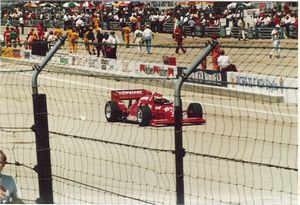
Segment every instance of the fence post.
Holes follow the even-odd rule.
[[[38,174],[39,188],[39,198],[37,199],[37,203],[48,204],[54,204],[53,197],[52,182],[51,159],[49,138],[48,119],[47,114],[48,116],[46,101],[46,94],[38,94],[38,90],[37,79],[39,74],[59,48],[64,42],[67,36],[65,35],[57,41],[53,48],[52,48],[38,65],[33,66],[34,70],[32,77],[32,90],[34,118],[34,124],[31,129],[35,132],[36,144],[37,165],[35,166],[35,170]]]
[[[178,79],[175,84],[174,95],[174,119],[175,125],[174,123],[175,137],[175,150],[174,152],[175,156],[176,178],[176,190],[177,198],[176,196],[177,205],[184,205],[184,177],[183,162],[183,158],[185,155],[185,149],[183,148],[182,129],[182,119],[183,115],[182,111],[181,88],[183,84],[187,79],[192,72],[194,72],[201,63],[210,53],[213,49],[218,43],[217,41],[211,41],[208,45],[202,54],[200,54],[188,69],[184,70],[178,75]]]

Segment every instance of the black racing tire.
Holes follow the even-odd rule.
[[[150,122],[152,118],[152,114],[150,109],[149,106],[145,105],[147,106],[143,106],[138,109],[137,116],[137,121],[140,126],[146,126],[150,125]]]
[[[202,106],[198,103],[190,103],[187,110],[187,114],[188,118],[195,118],[193,117],[202,118],[203,116],[203,111]]]
[[[120,120],[122,116],[122,112],[119,107],[117,102],[115,101],[108,101],[105,106],[105,116],[108,122],[116,122]]]

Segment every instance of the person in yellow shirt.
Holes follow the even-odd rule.
[[[93,18],[94,29],[97,30],[100,26],[100,20],[98,16],[94,17],[96,18]]]
[[[84,36],[84,40],[86,48],[86,49],[89,53],[91,55],[93,54],[94,55],[96,54],[95,49],[94,43],[95,41],[95,36],[93,32],[93,28],[91,27],[85,32]]]
[[[132,27],[131,26],[132,32],[135,32],[136,28],[137,28],[138,20],[136,16],[134,15],[132,15],[129,20],[130,20]]]
[[[123,29],[122,29],[124,33],[124,37],[126,45],[126,48],[129,48],[130,37],[130,33],[131,31],[130,27],[126,24],[124,28],[123,26]]]
[[[57,26],[54,31],[54,35],[58,38],[60,38],[61,37],[63,33],[63,29],[58,26]]]
[[[68,33],[69,45],[69,49],[70,53],[76,53],[78,48],[78,42],[77,42],[79,38],[79,34],[76,32],[74,28],[72,28],[71,32]]]

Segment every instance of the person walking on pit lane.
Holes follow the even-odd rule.
[[[174,34],[175,40],[177,43],[176,51],[174,52],[179,53],[179,49],[181,49],[183,53],[186,53],[186,49],[184,49],[183,44],[183,38],[184,34],[183,31],[182,26],[178,26],[175,30]]]
[[[146,27],[143,32],[143,37],[144,41],[146,44],[146,49],[148,54],[151,54],[151,45],[153,37],[154,37],[153,34],[152,30],[149,27],[149,25],[146,25]]]

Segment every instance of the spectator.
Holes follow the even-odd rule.
[[[15,49],[17,46],[17,40],[18,36],[17,33],[13,27],[11,27],[10,32],[10,45],[14,47]]]
[[[246,40],[245,37],[245,23],[243,19],[244,18],[241,18],[239,19],[237,24],[239,28],[238,39],[240,41],[241,34],[244,41]]]
[[[116,56],[117,50],[117,45],[120,44],[120,41],[118,37],[116,36],[114,31],[112,31],[109,36],[107,40],[105,40],[106,46],[106,57],[108,58],[117,59],[117,54]]]
[[[0,203],[3,204],[7,203],[11,203],[15,204],[16,203],[22,203],[22,201],[20,199],[21,194],[20,193],[14,180],[13,177],[8,175],[2,174],[2,171],[5,166],[7,163],[7,158],[3,151],[1,149],[0,151]]]
[[[58,26],[57,26],[54,31],[54,35],[58,38],[60,38],[63,34],[63,29]]]
[[[97,29],[96,30],[96,43],[97,43],[96,47],[97,53],[97,57],[101,56],[100,55],[100,51],[102,51],[103,54],[103,51],[102,42],[104,38],[104,35],[101,30],[100,27]],[[104,54],[103,55],[104,57]]]
[[[146,49],[148,54],[151,54],[151,45],[153,36],[153,32],[152,31],[149,27],[149,25],[146,25],[146,27],[143,32],[143,37],[144,41],[146,44]]]
[[[86,33],[84,35],[85,42],[86,44],[86,48],[89,54],[92,55],[92,54],[94,55],[96,54],[94,44],[95,40],[95,36],[93,32],[93,28],[91,26]]]
[[[274,29],[273,29],[271,33],[273,45],[273,47],[270,52],[269,55],[270,58],[272,58],[273,53],[276,49],[277,54],[276,57],[279,58],[280,54],[280,40],[279,35],[280,37],[279,30],[280,26],[278,25],[276,25]]]
[[[137,29],[136,29],[134,33],[134,36],[133,43],[136,43],[138,46],[138,50],[141,55],[142,46],[143,42],[143,32],[141,30]]]
[[[24,20],[23,16],[20,16],[19,21],[19,22],[21,29],[21,34],[24,35]]]
[[[221,49],[219,44],[212,50],[211,54],[212,58],[212,62],[213,70],[219,70],[218,62],[218,58],[220,55],[220,53]],[[217,41],[217,37],[216,35],[212,35],[211,39]]]
[[[124,39],[126,44],[126,48],[129,48],[130,36],[131,29],[130,28],[126,23],[125,25],[122,29],[122,31],[124,34]]]
[[[69,49],[70,53],[76,53],[78,48],[78,42],[77,42],[79,38],[79,34],[76,32],[75,28],[72,28],[70,32],[68,33],[69,43]]]
[[[179,53],[179,49],[181,49],[183,53],[186,53],[186,49],[184,49],[183,44],[183,35],[184,35],[183,31],[182,26],[178,26],[175,30],[174,37],[175,35],[175,40],[177,43],[176,51],[174,52]]]
[[[135,15],[132,15],[129,20],[130,20],[132,26],[131,27],[131,31],[134,32],[137,27],[138,20]]]
[[[196,24],[194,20],[194,18],[191,18],[188,22],[188,23],[190,30],[192,38],[194,38],[195,34],[195,24]]]
[[[10,30],[9,26],[7,26],[5,31],[4,32],[3,36],[5,40],[6,46],[7,47],[11,46],[10,45]]]
[[[47,40],[49,44],[49,49],[51,49],[54,45],[57,40],[57,36],[55,35],[54,35],[53,31],[50,31],[49,34],[48,38],[47,39]]]
[[[220,55],[217,60],[219,68],[223,71],[230,71],[237,72],[236,66],[233,64],[231,62],[229,57],[225,55],[225,52],[222,48],[220,51]]]

